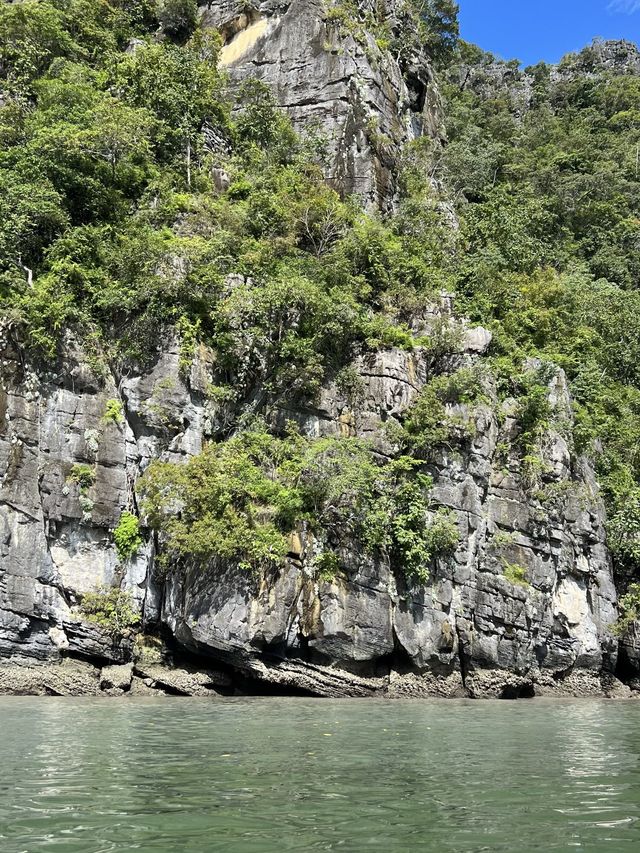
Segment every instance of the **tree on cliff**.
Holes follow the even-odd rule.
[[[198,19],[198,9],[196,0],[165,0],[160,7],[158,16],[164,31],[170,36],[178,39],[188,37],[196,27]]]
[[[456,47],[459,36],[459,5],[453,0],[419,0],[419,13],[426,26],[427,34],[427,48],[434,64],[439,67],[446,66],[451,59]]]

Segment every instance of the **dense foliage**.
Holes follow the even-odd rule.
[[[412,53],[426,49],[433,65],[438,68],[446,66],[455,53],[459,36],[458,5],[454,0],[399,0],[390,11],[385,2],[367,3],[360,0],[324,0],[326,21],[338,26],[342,33],[351,35],[367,49],[369,39],[373,37],[381,50],[389,49],[401,62],[410,57]]]
[[[128,511],[124,511],[120,518],[118,524],[114,530],[114,540],[119,558],[123,561],[130,559],[135,555],[141,546],[143,541],[140,533],[138,517]]]
[[[218,34],[198,30],[194,0],[28,0],[0,8],[1,77],[5,98],[0,114],[0,296],[14,340],[45,360],[55,360],[67,332],[82,340],[96,370],[118,370],[152,357],[162,343],[158,329],[179,329],[185,368],[201,339],[216,349],[220,383],[211,389],[211,399],[236,403],[239,411],[269,414],[277,405],[311,397],[329,376],[347,382],[346,368],[356,351],[388,345],[411,347],[416,343],[404,322],[441,287],[448,238],[432,203],[428,228],[418,231],[383,224],[329,189],[322,178],[323,140],[298,138],[263,84],[248,80],[238,95],[243,108],[233,121],[225,80],[216,69]],[[425,579],[433,554],[448,552],[458,535],[446,516],[429,520],[428,479],[408,457],[381,466],[368,448],[355,442],[309,443],[250,432],[210,448],[183,469],[156,464],[145,479],[152,522],[167,535],[169,553],[178,558],[224,556],[255,567],[286,554],[286,535],[304,521],[336,550],[350,533],[367,551],[392,558],[407,575]],[[121,560],[132,557],[140,544],[137,517],[125,512],[113,534]],[[71,477],[85,492],[95,480],[91,466],[76,466]],[[109,400],[102,423],[118,425],[122,419],[121,403]],[[164,511],[173,498],[183,503],[179,516]]]
[[[318,541],[315,564],[321,574],[329,564],[337,570],[348,551],[390,560],[409,580],[427,581],[433,559],[450,555],[458,543],[457,525],[445,512],[433,511],[429,503],[430,477],[419,472],[420,462],[406,455],[380,465],[368,444],[354,439],[327,439],[311,441],[292,431],[280,439],[272,435],[260,424],[221,444],[212,444],[185,465],[154,462],[140,484],[150,525],[161,531],[166,540],[165,565],[186,565],[215,559],[235,562],[246,569],[259,570],[281,562],[291,549],[289,536],[304,525],[307,535]]]
[[[0,298],[10,315],[14,335],[47,358],[54,358],[64,329],[80,332],[95,354],[97,365],[145,358],[157,346],[157,326],[177,323],[214,343],[223,360],[234,363],[239,350],[252,353],[245,372],[267,388],[270,396],[314,389],[328,370],[341,365],[353,343],[412,345],[411,336],[401,324],[414,300],[433,293],[440,283],[444,239],[435,220],[427,238],[386,228],[337,196],[321,179],[322,139],[299,140],[263,85],[249,80],[238,96],[245,109],[233,123],[225,83],[216,70],[217,35],[197,31],[186,45],[154,37],[164,7],[147,0],[89,3],[84,0],[29,0],[0,8],[4,105],[0,112]],[[230,287],[229,274],[245,278]],[[216,189],[222,171],[225,190]]]

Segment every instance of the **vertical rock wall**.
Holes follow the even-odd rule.
[[[360,23],[347,27],[329,12],[339,4],[317,0],[265,1],[248,13],[244,3],[211,0],[202,6],[203,23],[219,28],[224,40],[221,62],[235,82],[254,77],[268,84],[300,133],[320,135],[327,147],[326,177],[341,193],[357,195],[367,206],[387,208],[392,204],[395,193],[399,152],[406,143],[426,133],[438,139],[442,131],[438,93],[427,57],[418,50],[409,53],[399,62],[389,49]],[[403,0],[387,2],[385,18],[400,39],[410,25]],[[373,14],[380,4],[361,2],[362,15]]]
[[[441,452],[431,462],[435,500],[455,514],[461,540],[453,560],[436,560],[428,586],[411,588],[389,564],[363,557],[356,547],[344,556],[348,572],[331,582],[319,580],[311,567],[314,543],[303,528],[292,543],[292,557],[280,572],[258,580],[224,564],[168,578],[163,588],[152,581],[153,549],[150,541],[132,562],[119,563],[111,535],[123,509],[135,507],[135,481],[151,458],[179,459],[200,450],[203,440],[215,430],[217,410],[202,392],[214,378],[211,355],[202,349],[188,376],[181,372],[177,345],[170,346],[148,373],[129,377],[119,385],[97,383],[80,352],[72,352],[58,373],[38,377],[24,370],[18,355],[5,344],[2,398],[5,418],[0,436],[2,549],[0,567],[0,657],[32,663],[74,654],[105,662],[125,659],[128,650],[114,647],[78,616],[77,597],[103,583],[130,589],[148,624],[162,623],[185,649],[223,662],[252,677],[325,695],[369,695],[378,691],[398,695],[453,694],[464,690],[480,696],[552,691],[597,692],[615,664],[616,643],[608,630],[616,615],[610,560],[605,545],[603,510],[591,467],[571,451],[564,434],[551,429],[544,445],[545,483],[532,490],[519,456],[503,452],[517,427],[509,401],[500,408],[495,397],[473,408],[453,407],[450,413],[474,422],[470,437]],[[426,382],[446,366],[427,351],[389,350],[354,361],[364,392],[356,410],[332,384],[325,387],[315,408],[280,413],[282,418],[294,418],[308,436],[353,434],[375,441],[384,452],[382,423],[401,418]],[[548,396],[558,420],[570,425],[571,407],[564,375],[559,370],[549,381]],[[489,341],[486,332],[464,328],[465,348],[446,369],[473,364]],[[122,399],[123,423],[104,420],[108,399]],[[95,478],[83,489],[73,479],[74,465],[90,466]],[[523,582],[510,576],[507,567],[516,565],[526,574]]]

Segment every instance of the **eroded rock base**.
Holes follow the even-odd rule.
[[[79,659],[66,658],[59,662],[45,662],[38,664],[5,663],[0,665],[0,695],[105,696],[115,697],[164,695],[205,697],[229,695],[232,690],[232,680],[229,675],[211,668],[200,667],[188,662],[172,663],[148,663],[143,660],[115,665],[109,664],[101,666],[97,663]]]
[[[215,661],[166,658],[162,660],[144,658],[123,664],[68,658],[55,662],[20,661],[0,664],[0,695],[137,697],[146,696],[221,697],[235,695],[303,695],[321,698],[457,699],[513,700],[541,697],[631,699],[640,697],[640,691],[623,683],[611,674],[579,669],[559,677],[543,672],[520,676],[501,670],[478,670],[468,674],[465,679],[456,671],[449,674],[402,672],[392,668],[385,673],[367,677],[342,669],[293,660],[268,662],[259,659],[243,661],[236,670],[225,666],[216,667]]]

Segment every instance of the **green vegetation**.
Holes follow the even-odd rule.
[[[500,531],[492,536],[491,543],[493,547],[499,550],[506,548],[514,544],[516,538],[513,532]]]
[[[353,439],[307,440],[294,431],[283,437],[275,437],[258,424],[227,442],[209,445],[202,454],[183,465],[154,462],[141,481],[145,512],[151,526],[163,534],[166,567],[214,560],[231,560],[254,572],[281,563],[288,551],[288,536],[303,522],[334,551],[346,546],[351,551],[386,559],[410,580],[426,581],[434,558],[450,556],[459,541],[456,523],[445,513],[432,514],[429,500],[430,478],[420,472],[420,462],[404,455],[382,465],[366,443]],[[320,573],[335,575],[339,561],[328,552],[317,562]]]
[[[521,429],[516,449],[522,454],[532,487],[539,483],[546,473],[539,468],[539,444],[550,424],[561,429],[549,407],[547,386],[552,378],[551,364],[562,366],[571,382],[577,425],[572,440],[575,451],[593,456],[610,514],[610,538],[618,572],[625,578],[640,573],[636,505],[640,480],[640,353],[638,240],[640,236],[640,176],[637,163],[640,105],[640,79],[635,75],[606,71],[597,63],[597,48],[567,59],[554,80],[544,63],[526,71],[532,82],[531,94],[517,63],[503,64],[473,46],[460,44],[455,61],[443,75],[449,145],[436,159],[435,172],[456,199],[461,228],[456,249],[459,310],[494,331],[492,360],[502,398],[515,398]],[[531,357],[543,363],[537,373],[522,368]]]
[[[514,564],[504,561],[503,566],[503,575],[512,584],[523,587],[529,587],[530,583],[527,576],[527,569],[518,564]]]
[[[118,524],[114,530],[113,534],[117,552],[121,562],[133,558],[143,543],[140,533],[138,517],[127,511],[121,514]]]
[[[140,615],[134,608],[132,599],[130,594],[118,588],[105,588],[83,595],[80,607],[81,614],[88,621],[96,624],[117,640],[128,634],[140,624]]]
[[[0,30],[4,36],[0,75],[7,102],[0,110],[0,304],[11,317],[11,334],[35,355],[55,359],[65,328],[83,340],[94,362],[117,366],[146,359],[154,352],[161,332],[178,326],[183,343],[182,364],[186,369],[200,340],[218,350],[222,385],[230,379],[241,395],[252,396],[258,383],[264,389],[265,405],[314,392],[326,376],[345,367],[355,348],[397,345],[411,348],[415,343],[405,324],[413,310],[445,284],[442,266],[450,238],[434,205],[428,230],[415,235],[399,220],[397,228],[367,216],[326,186],[321,174],[322,139],[298,139],[263,83],[247,80],[238,96],[244,108],[232,122],[224,81],[214,69],[220,40],[216,34],[198,30],[184,43],[184,34],[159,42],[153,34],[171,4],[87,2],[83,0],[30,0],[0,8]],[[228,190],[217,190],[215,175],[222,168],[228,177]],[[226,284],[228,275],[243,276],[233,289]],[[134,52],[123,51],[131,38],[140,40]],[[24,42],[33,46],[33,59],[27,63]],[[242,354],[242,375],[232,375]]]
[[[428,54],[437,68],[445,67],[452,59],[458,44],[459,30],[458,14],[460,6],[453,0],[415,0],[414,5],[421,20],[421,37],[424,41]]]
[[[312,135],[300,140],[264,85],[248,79],[237,96],[242,107],[233,121],[224,78],[216,70],[219,35],[198,29],[195,0],[97,0],[29,0],[0,8],[0,74],[5,99],[0,114],[0,306],[11,319],[10,334],[33,355],[52,362],[59,356],[63,332],[69,331],[84,343],[94,368],[120,370],[153,357],[161,335],[179,331],[181,367],[186,373],[201,341],[214,348],[218,373],[210,398],[220,406],[250,400],[255,413],[267,415],[277,407],[309,399],[331,378],[356,408],[363,389],[349,363],[358,352],[393,345],[410,349],[417,345],[407,323],[449,280],[444,264],[452,239],[434,201],[413,200],[425,208],[419,229],[410,209],[393,224],[368,215],[325,185],[322,174],[323,142]],[[453,550],[458,536],[450,519],[437,514],[430,523],[429,482],[418,461],[405,455],[381,465],[369,447],[359,442],[311,442],[252,428],[225,442],[214,443],[183,468],[155,463],[142,482],[151,522],[166,538],[166,564],[228,558],[254,570],[281,561],[287,553],[287,535],[304,520],[326,539],[329,550],[353,538],[366,553],[388,559],[408,577],[425,580],[433,557]],[[121,560],[129,559],[141,544],[137,517],[125,512],[113,534]],[[154,392],[147,406],[148,417],[171,428],[171,414]],[[73,467],[71,477],[84,493],[95,480],[92,467]],[[120,424],[123,416],[120,401],[108,401],[102,422]],[[380,20],[379,49],[394,36]],[[424,191],[421,177],[406,177]],[[440,334],[432,346],[448,346]]]
[[[374,4],[371,10],[354,0],[325,0],[325,21],[337,27],[342,36],[350,35],[368,50],[368,38],[373,38],[379,51],[389,50],[401,60],[417,50],[426,49],[431,60],[436,67],[443,67],[451,58],[455,50],[459,36],[458,5],[452,0],[407,0],[401,12],[401,26],[393,27],[385,3]]]
[[[619,618],[613,627],[614,632],[619,636],[623,636],[629,629],[633,622],[637,621],[640,617],[640,583],[632,583],[629,587],[626,594],[622,596],[619,601],[620,614]]]
[[[71,469],[68,479],[79,486],[81,494],[84,495],[89,488],[95,483],[96,475],[94,467],[87,464],[74,464]]]
[[[199,28],[194,0],[26,0],[0,6],[0,307],[12,342],[48,364],[59,358],[65,333],[80,340],[95,371],[121,373],[150,361],[164,337],[179,332],[181,369],[186,377],[200,343],[212,348],[216,371],[209,394],[211,406],[224,411],[224,426],[201,456],[182,467],[154,463],[143,482],[151,522],[166,541],[166,564],[229,558],[256,570],[285,558],[288,534],[304,520],[324,539],[329,554],[350,538],[409,577],[424,580],[433,557],[450,551],[458,540],[451,520],[431,508],[425,467],[439,448],[460,448],[474,435],[473,407],[489,398],[495,383],[501,402],[509,401],[519,427],[502,454],[519,453],[533,493],[546,493],[540,450],[550,427],[563,431],[562,414],[548,400],[557,365],[567,373],[574,397],[577,428],[568,438],[572,450],[593,456],[610,514],[610,540],[618,572],[624,578],[640,577],[640,253],[640,78],[599,69],[595,52],[567,59],[554,77],[544,64],[523,72],[457,40],[457,5],[449,0],[414,0],[403,26],[392,27],[382,9],[367,15],[354,2],[327,3],[326,19],[378,52],[389,49],[402,67],[425,46],[439,68],[447,119],[448,146],[421,139],[403,151],[398,210],[392,217],[368,215],[323,180],[324,142],[314,131],[299,139],[264,84],[248,79],[233,101],[217,63],[220,35]],[[275,413],[306,405],[331,381],[356,413],[364,390],[351,365],[355,356],[389,346],[428,349],[443,371],[426,385],[403,423],[389,429],[397,457],[381,462],[368,445],[350,440],[316,442],[250,423],[253,416],[275,425]],[[421,337],[411,332],[442,290],[456,293],[459,312],[492,330],[495,342],[482,370],[446,368],[460,351],[460,327],[442,320]],[[171,431],[172,415],[160,398],[149,400],[147,415]],[[85,493],[94,481],[93,467],[76,464],[69,475]],[[131,555],[138,534],[134,515],[123,527],[123,554]],[[121,423],[122,406],[112,399],[103,414],[105,423]],[[454,201],[460,229],[451,228],[445,204]],[[375,121],[367,129],[373,144],[385,145]]]
[[[160,22],[165,33],[176,38],[183,38],[191,34],[196,26],[198,18],[197,4],[196,0],[161,0],[158,13]]]
[[[113,399],[107,400],[107,402],[104,414],[102,418],[102,423],[112,423],[119,425],[124,422],[123,408],[122,404],[119,400]]]
[[[338,555],[332,551],[323,551],[314,561],[318,579],[324,582],[333,582],[339,574],[341,567]]]
[[[483,389],[483,372],[476,368],[463,368],[449,375],[437,376],[425,385],[407,415],[401,430],[390,428],[389,436],[411,452],[423,458],[428,458],[432,452],[443,446],[451,447],[462,442],[473,435],[473,427],[467,416],[449,413],[447,406],[467,406],[469,412],[473,412],[473,404],[481,402],[484,398]]]

